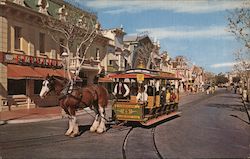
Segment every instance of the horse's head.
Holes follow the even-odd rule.
[[[55,89],[55,83],[54,76],[50,76],[48,74],[45,80],[44,80],[42,84],[42,88],[40,92],[40,97],[43,98],[51,91]]]

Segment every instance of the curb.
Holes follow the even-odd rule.
[[[40,118],[26,119],[16,119],[10,120],[12,119],[8,120],[0,120],[0,125],[11,124],[15,124],[28,123],[39,122],[46,121],[50,121],[55,120],[62,119],[64,118],[60,115],[55,115],[57,116],[49,117]],[[83,115],[88,113],[86,112],[90,113],[94,113],[93,112],[92,110],[85,110],[87,111],[82,110],[80,111],[76,114],[78,116]]]
[[[10,120],[12,119],[8,120],[0,120],[0,125],[10,124],[14,124],[29,123],[39,122],[46,121],[50,121],[54,120],[63,119],[63,117],[62,116],[57,114],[56,116],[50,117],[39,118],[27,119],[16,119]],[[76,114],[76,116],[80,116],[82,115],[94,113],[94,111],[89,108],[85,108],[85,110],[79,110]],[[106,110],[110,109],[112,108],[106,108]]]

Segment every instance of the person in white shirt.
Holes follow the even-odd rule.
[[[121,79],[119,79],[119,83],[116,84],[114,90],[113,95],[116,96],[117,99],[128,99],[129,97],[130,90],[128,86],[126,85],[128,84],[123,83],[123,80]]]
[[[138,91],[138,93],[136,99],[138,103],[147,103],[148,98],[148,94],[145,92],[145,88],[144,87],[140,87]]]

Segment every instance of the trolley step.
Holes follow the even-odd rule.
[[[165,114],[157,117],[158,118],[153,118],[143,122],[140,122],[141,124],[145,126],[149,126],[163,120],[170,118],[174,116],[180,116],[181,114],[181,112],[173,112],[169,114]]]

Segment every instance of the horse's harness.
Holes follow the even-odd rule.
[[[71,97],[78,101],[77,105],[80,107],[80,103],[81,103],[86,106],[81,108],[89,107],[88,106],[85,102],[81,100],[83,95],[82,96],[82,92],[80,92],[80,97],[77,97],[72,94],[74,90],[78,90],[78,91],[82,88],[80,87],[74,87],[74,83],[69,81],[67,85],[64,87],[60,93],[59,100],[68,99],[66,98]],[[98,99],[97,91],[96,91],[98,87],[94,85],[91,87],[96,87],[92,90],[88,88],[84,88],[84,89],[89,91],[92,95],[94,99],[94,101],[97,101]],[[91,106],[89,106],[96,114],[100,114],[99,110],[98,112],[98,107],[94,106],[93,107],[93,103]],[[49,85],[51,91],[54,87],[55,89],[54,85]],[[101,118],[102,118],[108,122],[110,121],[104,117],[101,116]],[[96,117],[93,116],[88,112],[84,109],[82,110],[84,110],[91,116],[94,118]]]
[[[82,96],[83,98],[82,91],[80,91],[81,87],[74,86],[74,83],[72,82],[68,82],[68,83],[63,89],[60,93],[59,100],[65,99],[69,97],[71,97],[76,100],[77,100],[77,104],[80,108],[82,103],[85,106],[81,106],[84,108],[88,106],[83,100],[82,102]],[[90,92],[93,97],[93,101],[96,101],[98,99],[98,95],[97,94],[96,89],[90,90],[92,89],[87,88],[83,88],[86,90]],[[95,113],[99,114],[99,111],[92,105],[88,107],[92,108],[91,109],[95,111]],[[79,97],[76,96],[72,94],[74,90],[77,91],[79,91]],[[97,86],[93,86],[91,87],[95,87]]]

